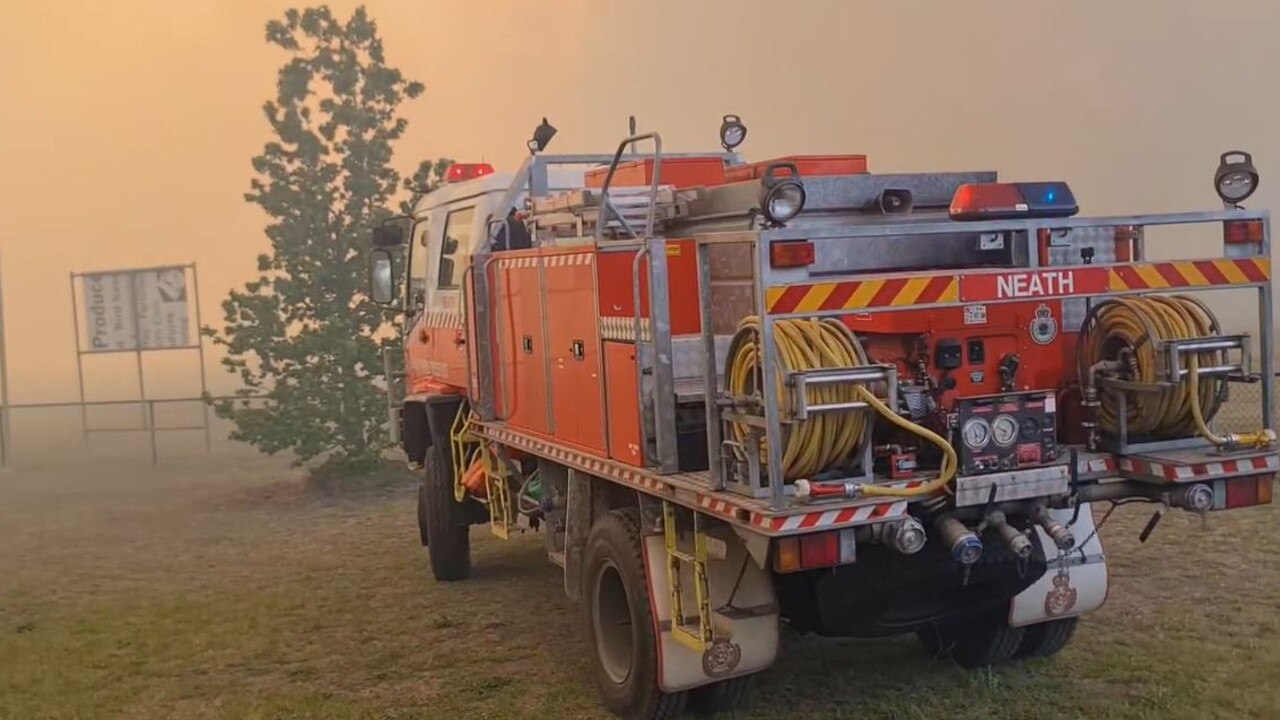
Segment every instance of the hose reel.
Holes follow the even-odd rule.
[[[770,391],[776,392],[783,418],[781,467],[784,480],[806,480],[843,464],[870,441],[871,410],[888,421],[937,445],[942,450],[943,460],[938,479],[908,489],[864,484],[857,488],[858,494],[905,496],[928,494],[951,482],[959,463],[952,445],[937,434],[898,415],[870,390],[865,380],[875,373],[859,374],[857,368],[873,369],[864,350],[851,330],[837,319],[780,319],[773,324],[779,366]],[[761,324],[757,316],[749,316],[742,321],[729,347],[724,374],[726,390],[735,399],[759,406],[766,383],[763,379],[760,342]],[[754,431],[745,421],[729,421],[730,434],[743,448]],[[762,465],[772,450],[761,437],[759,443]]]
[[[1200,436],[1217,445],[1267,445],[1274,439],[1267,431],[1220,436],[1208,426],[1227,398],[1228,379],[1248,377],[1248,336],[1225,336],[1214,313],[1202,302],[1186,295],[1151,295],[1107,299],[1094,306],[1082,325],[1077,350],[1085,406],[1093,411],[1092,434],[1100,429],[1108,435],[1162,440]],[[1240,350],[1240,362],[1232,364],[1228,356],[1231,350]]]

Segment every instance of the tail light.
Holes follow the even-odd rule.
[[[1214,493],[1213,510],[1222,510],[1270,504],[1273,500],[1275,474],[1265,474],[1217,481],[1214,484]]]
[[[775,543],[774,566],[776,571],[783,573],[822,568],[851,563],[856,560],[856,541],[853,528],[779,538]]]
[[[1224,235],[1224,243],[1229,244],[1260,244],[1263,240],[1263,222],[1259,220],[1250,220],[1246,221],[1227,221],[1223,223]]]
[[[770,258],[771,266],[775,268],[785,268],[806,267],[813,264],[816,260],[816,252],[812,241],[773,241],[770,246]]]

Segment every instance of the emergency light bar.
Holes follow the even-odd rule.
[[[1078,213],[1079,207],[1070,189],[1064,181],[1047,182],[997,183],[965,184],[960,186],[953,197],[949,211],[950,218],[958,221],[1048,217],[1069,217]]]
[[[494,173],[494,169],[491,164],[483,163],[455,163],[450,165],[446,172],[445,181],[449,183],[461,182],[489,175]]]

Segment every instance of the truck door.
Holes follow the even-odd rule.
[[[404,342],[406,382],[406,394],[411,396],[425,393],[430,390],[431,366],[433,359],[431,355],[431,334],[425,323],[427,300],[427,278],[432,234],[431,229],[435,224],[431,215],[420,219],[415,223],[409,247],[406,307],[406,332]]]
[[[451,386],[464,389],[468,386],[466,334],[463,327],[462,289],[474,243],[479,234],[476,226],[480,219],[475,204],[467,207],[449,209],[445,217],[436,267],[436,281],[428,321],[431,327],[431,340],[433,356],[440,381]]]

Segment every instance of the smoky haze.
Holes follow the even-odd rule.
[[[422,158],[444,156],[510,166],[518,162],[531,129],[544,114],[560,128],[554,151],[611,151],[634,113],[641,129],[662,131],[667,148],[680,151],[713,148],[720,115],[737,112],[751,128],[743,152],[751,159],[798,153],[867,153],[873,171],[996,169],[1009,179],[1068,179],[1087,214],[1213,209],[1212,173],[1220,151],[1251,150],[1263,176],[1253,207],[1275,207],[1280,196],[1280,84],[1276,49],[1280,4],[1267,0],[1208,2],[1198,0],[930,3],[649,0],[645,2],[438,0],[431,2],[367,2],[386,43],[390,62],[427,85],[425,96],[404,106],[410,129],[397,149],[396,165],[406,173]],[[253,0],[9,2],[0,11],[0,223],[13,402],[74,400],[76,393],[68,272],[197,262],[205,323],[218,321],[226,290],[253,276],[256,255],[266,249],[263,214],[242,199],[251,172],[249,159],[270,135],[260,107],[274,92],[275,72],[285,56],[263,41],[263,24],[294,3]],[[134,397],[137,391],[130,357],[95,362],[86,376],[91,399]],[[198,382],[188,360],[164,356],[149,361],[149,394],[190,396]],[[1167,254],[1218,250],[1213,231],[1180,239]],[[207,361],[214,393],[235,389],[210,355]],[[355,4],[333,1],[334,11],[345,15]]]

